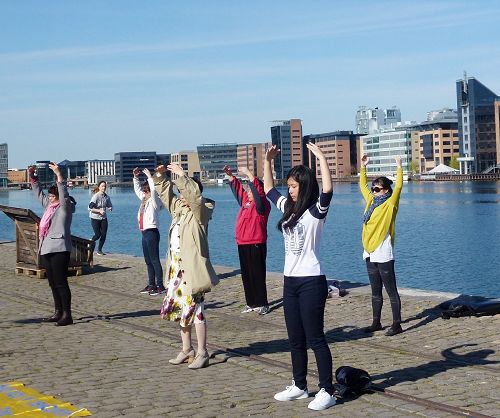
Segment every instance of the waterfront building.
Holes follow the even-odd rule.
[[[406,176],[410,172],[411,156],[411,123],[400,123],[393,126],[382,127],[374,133],[361,137],[362,145],[362,154],[366,154],[370,159],[370,163],[367,167],[367,175],[372,176],[393,176],[396,172],[396,165],[394,157],[400,155],[402,159],[403,172]]]
[[[116,181],[115,172],[115,160],[90,160],[85,162],[85,176],[87,177],[89,185],[97,185],[101,181],[106,181],[112,183]]]
[[[57,164],[60,166],[63,175],[66,179],[77,178],[81,178],[86,176],[86,161],[73,161],[65,160]]]
[[[19,184],[23,183],[27,183],[29,181],[27,169],[17,169],[13,168],[15,169],[8,169],[7,178],[8,176],[8,183]]]
[[[200,163],[197,151],[178,151],[180,152],[170,153],[170,162],[179,164],[188,176],[202,178],[201,175]],[[175,175],[172,175],[172,178],[175,179]]]
[[[500,99],[499,99],[494,102],[495,115],[495,122],[496,142],[496,157],[497,169],[500,165]]]
[[[358,163],[358,145],[362,135],[353,133],[352,131],[338,131],[334,132],[308,135],[303,137],[304,149],[307,142],[311,142],[317,144],[323,151],[326,157],[332,177],[337,178],[347,177],[357,173]],[[307,152],[304,164],[315,170],[316,175],[320,176],[320,167],[313,153]]]
[[[368,134],[373,133],[386,125],[396,124],[401,122],[401,113],[399,108],[395,106],[387,109],[381,109],[377,107],[373,108],[369,108],[365,106],[359,106],[355,118],[355,132],[358,134]]]
[[[133,175],[132,171],[136,167],[141,169],[148,168],[152,173],[157,165],[157,157],[156,152],[121,152],[114,154],[115,171],[116,181],[119,183],[132,183]]]
[[[464,73],[464,78],[456,81],[457,104],[458,114],[458,130],[460,141],[460,174],[472,174],[491,171],[497,165],[497,147],[495,131],[495,101],[500,99],[495,93],[473,77],[468,77]]]
[[[8,183],[8,145],[7,143],[3,143],[1,144],[0,145],[0,188],[6,188]]]
[[[241,144],[237,146],[237,161],[235,166],[229,166],[234,170],[235,174],[237,167],[241,167],[245,166],[258,178],[262,179],[264,174],[263,171],[263,163],[267,149],[268,149],[268,143],[256,143],[254,144]]]
[[[46,160],[40,160],[35,162],[34,166],[35,166],[37,176],[41,187],[44,188],[48,187],[56,182],[56,178],[52,170],[49,169],[49,165],[50,161]]]
[[[231,167],[235,167],[237,164],[237,149],[238,145],[235,143],[218,143],[214,144],[204,144],[197,146],[197,150],[202,177],[203,180],[216,179],[224,176],[223,168],[226,164]]]
[[[458,115],[456,111],[451,109],[443,109],[440,111],[434,111],[428,112],[427,121],[412,126],[411,140],[412,144],[412,150],[411,154],[412,164],[412,171],[425,173],[441,164],[450,166],[453,157],[459,157]]]
[[[288,172],[293,166],[304,164],[305,156],[307,149],[303,147],[302,134],[302,124],[300,119],[291,119],[289,120],[277,120],[272,122],[271,131],[271,139],[272,145],[276,145],[280,150],[274,162],[275,175],[277,179],[285,179]]]

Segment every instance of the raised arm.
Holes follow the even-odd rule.
[[[36,171],[35,167],[31,167],[28,169],[31,188],[33,193],[44,208],[49,205],[49,201],[47,196],[45,196],[45,195],[40,187],[39,182],[38,176],[36,175]]]
[[[242,205],[244,189],[240,181],[234,176],[230,167],[226,165],[225,165],[223,169],[225,173],[229,178],[230,182],[230,186],[231,190],[237,201],[240,206]]]
[[[167,172],[167,168],[163,165],[161,165],[156,168],[156,172],[153,178],[154,184],[154,189],[158,194],[161,201],[170,213],[174,213],[176,209],[177,205],[181,204],[179,199],[175,195],[173,192],[173,185],[171,181],[167,179],[165,173]]]
[[[322,184],[322,189],[323,193],[331,193],[333,189],[332,184],[331,176],[327,161],[325,156],[322,150],[315,144],[310,142],[306,144],[307,148],[313,153],[320,163],[320,167]]]
[[[151,172],[146,167],[143,171],[147,179],[148,185],[150,189],[151,193],[151,201],[152,205],[155,210],[161,210],[163,207],[162,203],[155,189],[154,181]]]
[[[395,200],[395,201],[399,200],[402,189],[403,183],[403,176],[402,161],[401,156],[397,155],[395,158],[396,163],[397,167],[396,181],[392,196],[391,195],[391,200]]]
[[[137,166],[133,170],[133,181],[134,191],[136,195],[141,201],[144,197],[144,193],[141,188],[140,186],[140,182],[139,178],[140,170]]]
[[[359,187],[365,201],[368,201],[371,197],[370,189],[369,188],[367,183],[366,168],[369,162],[369,158],[367,155],[363,155],[362,159],[361,160],[361,166],[359,183]]]
[[[264,192],[267,194],[270,190],[274,188],[274,182],[272,172],[272,168],[271,164],[280,151],[276,145],[271,145],[268,149],[265,156],[264,163]]]

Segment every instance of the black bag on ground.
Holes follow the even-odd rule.
[[[342,397],[359,395],[365,392],[371,386],[371,377],[367,371],[349,366],[340,366],[335,373],[335,377],[338,383],[334,384],[335,394]]]

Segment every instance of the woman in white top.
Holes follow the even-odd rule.
[[[332,195],[332,185],[330,173],[326,159],[321,149],[316,144],[308,143],[307,147],[319,161],[320,165],[323,191],[319,193],[319,186],[313,171],[304,165],[294,166],[287,175],[288,194],[286,198],[275,189],[272,175],[271,162],[277,155],[279,151],[274,145],[267,151],[264,163],[264,189],[268,197],[283,214],[277,226],[284,235],[285,253],[283,299],[284,313],[288,336],[290,342],[293,373],[292,385],[274,396],[279,402],[308,398],[307,379],[307,349],[309,345],[314,352],[318,369],[320,390],[308,405],[308,409],[323,410],[335,405],[336,400],[333,394],[332,369],[332,357],[324,332],[324,312],[328,291],[327,281],[319,261],[319,244]]]
[[[163,282],[163,271],[160,260],[159,251],[160,234],[158,229],[159,225],[159,211],[163,209],[163,205],[157,193],[154,188],[154,183],[150,172],[146,167],[142,172],[146,175],[147,181],[141,185],[139,178],[140,170],[137,166],[133,171],[133,182],[135,194],[142,201],[138,211],[137,218],[142,237],[142,245],[143,253],[148,273],[148,285],[140,292],[145,294],[156,295],[165,293],[165,288]]]

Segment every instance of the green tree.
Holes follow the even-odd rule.
[[[416,174],[420,172],[420,166],[418,161],[416,160],[412,160],[410,165],[410,169],[412,173]]]
[[[452,156],[450,162],[450,167],[458,170],[460,168],[459,165],[458,158],[458,154],[457,156],[456,154]]]

